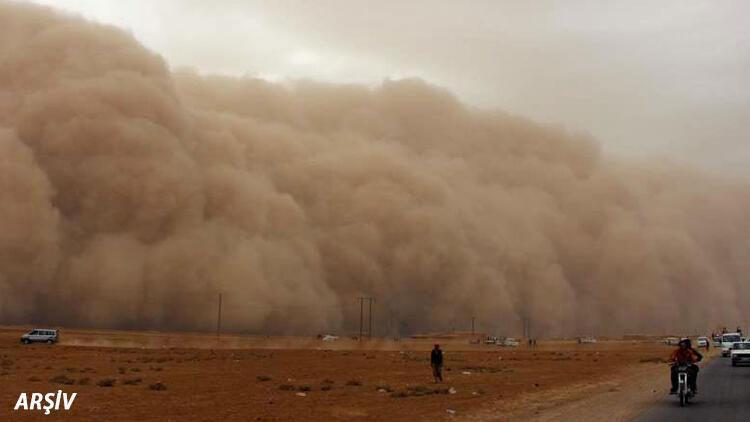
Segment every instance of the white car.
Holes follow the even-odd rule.
[[[696,342],[698,347],[708,347],[709,341],[710,340],[706,337],[698,337]]]
[[[664,344],[669,345],[678,345],[680,341],[680,339],[676,337],[668,337],[663,340]]]
[[[726,333],[721,336],[722,357],[729,357],[731,353],[732,346],[734,343],[738,343],[742,342],[741,334],[737,333]]]
[[[734,343],[731,349],[730,356],[731,356],[732,366],[736,366],[740,364],[750,364],[750,342],[741,342],[737,343]]]
[[[58,330],[52,329],[34,329],[28,333],[21,335],[21,343],[26,344],[37,342],[44,342],[50,344],[57,343],[59,339],[59,335]]]
[[[322,341],[329,342],[338,340],[339,338],[338,336],[330,335],[326,335],[322,337]]]
[[[585,337],[582,337],[578,338],[578,343],[581,344],[592,344],[597,343],[597,342],[596,338],[589,336]]]
[[[505,347],[518,347],[520,343],[517,339],[513,338],[506,338],[502,341],[501,345]]]

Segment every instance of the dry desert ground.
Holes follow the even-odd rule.
[[[515,348],[470,344],[465,337],[356,341],[348,338],[326,343],[315,338],[244,336],[120,331],[62,330],[60,344],[21,345],[18,337],[30,327],[0,327],[0,420],[20,421],[57,419],[102,421],[287,421],[375,420],[392,421],[438,420],[513,420],[585,418],[585,412],[596,412],[598,406],[623,419],[666,389],[666,366],[663,361],[671,350],[654,339],[601,341],[596,344],[578,344],[573,341],[541,341],[535,349],[523,345]],[[12,411],[20,392],[57,392],[78,393],[72,409],[44,416],[42,412]],[[432,383],[428,354],[434,342],[440,342],[445,352],[445,383]]]

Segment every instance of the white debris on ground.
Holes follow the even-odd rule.
[[[449,394],[456,394],[457,392],[457,391],[454,387],[450,387],[448,391],[449,391]]]

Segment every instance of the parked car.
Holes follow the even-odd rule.
[[[675,337],[668,337],[663,340],[664,344],[669,345],[678,345],[680,340],[679,338]]]
[[[495,336],[486,336],[485,341],[484,339],[484,344],[489,345],[494,345],[499,343],[498,338]]]
[[[54,329],[33,329],[33,330],[21,336],[21,343],[26,344],[37,342],[44,342],[50,344],[57,343],[59,340],[59,334],[58,330]]]
[[[741,334],[737,333],[727,333],[722,335],[721,342],[722,353],[722,357],[730,357],[732,347],[734,343],[738,343],[742,342]]]
[[[501,345],[505,347],[518,347],[520,343],[518,339],[512,338],[506,338],[502,341]]]
[[[730,354],[732,363],[732,366],[736,366],[740,364],[750,364],[750,342],[741,342],[737,343],[733,343]]]
[[[578,343],[581,344],[592,344],[597,343],[597,342],[596,338],[589,336],[585,336],[587,337],[579,337],[578,339]]]
[[[707,348],[709,344],[709,339],[706,337],[698,337],[696,342],[698,347],[702,347]]]

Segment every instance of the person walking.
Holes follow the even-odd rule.
[[[439,344],[435,344],[433,349],[431,353],[431,366],[433,371],[434,383],[443,382],[442,374],[443,360],[443,354]]]

